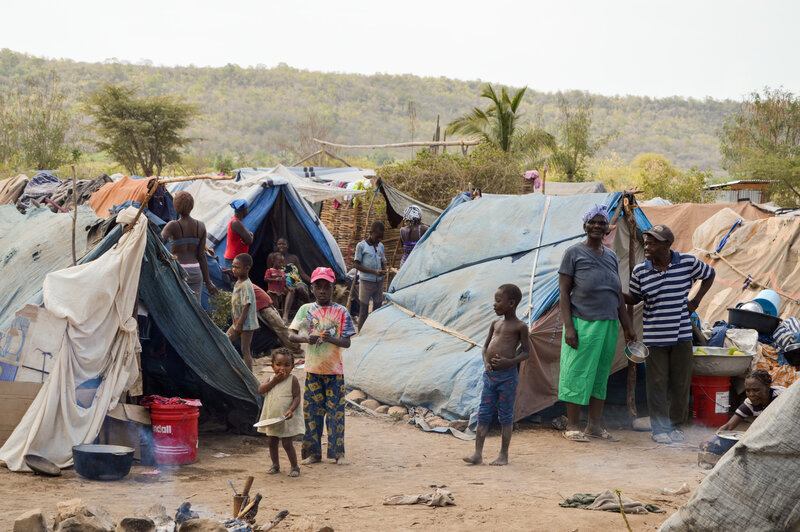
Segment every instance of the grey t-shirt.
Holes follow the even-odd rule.
[[[615,252],[603,246],[603,253],[600,257],[581,242],[568,248],[564,254],[558,273],[573,276],[573,286],[570,297],[572,315],[586,321],[613,320],[618,319],[618,310],[620,303],[620,296],[621,284],[618,271],[618,262]]]

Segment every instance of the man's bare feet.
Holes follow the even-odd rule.
[[[496,460],[490,463],[492,464],[489,465],[496,466],[500,466],[507,465],[508,463],[508,457],[506,454],[500,453],[502,454],[499,454]]]
[[[308,457],[302,460],[301,463],[303,465],[309,465],[321,462],[321,457],[315,456],[308,456]]]
[[[480,465],[482,462],[482,456],[478,454],[473,455],[463,458],[463,461],[471,465]]]

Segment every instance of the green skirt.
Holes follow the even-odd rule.
[[[562,401],[588,406],[591,396],[605,401],[608,380],[618,341],[619,327],[619,320],[586,321],[572,316],[572,320],[578,336],[578,349],[571,348],[564,340],[563,331],[562,337],[558,399]]]

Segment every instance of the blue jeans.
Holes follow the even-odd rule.
[[[517,366],[510,368],[484,373],[483,380],[483,387],[477,419],[478,425],[489,425],[496,410],[501,426],[507,426],[513,423],[514,404],[518,379]]]

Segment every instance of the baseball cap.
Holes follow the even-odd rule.
[[[248,202],[244,199],[237,199],[232,202],[231,202],[230,206],[235,210],[239,210],[243,208],[247,208],[248,206]]]
[[[335,281],[335,275],[332,269],[324,267],[317,267],[312,273],[310,278],[312,283],[320,279],[326,280],[332,283],[336,282]]]
[[[665,241],[671,244],[674,242],[674,235],[667,225],[659,224],[654,226],[650,229],[643,232],[643,235],[649,235],[655,238],[660,241]]]

